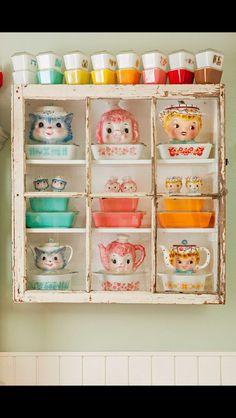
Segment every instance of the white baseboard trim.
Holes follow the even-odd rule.
[[[132,385],[232,385],[236,385],[236,352],[1,352],[0,357],[0,385]]]

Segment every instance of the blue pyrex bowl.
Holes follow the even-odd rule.
[[[76,215],[80,212],[26,212],[26,226],[29,228],[70,228],[73,226],[75,219]]]
[[[71,287],[71,280],[72,276],[73,275],[68,272],[67,274],[65,270],[64,272],[53,272],[49,274],[40,273],[38,274],[32,274],[29,278],[27,282],[27,289],[30,290],[69,290]]]
[[[63,84],[63,80],[64,74],[61,72],[54,69],[46,69],[42,70],[39,70],[37,73],[38,82],[41,84]]]
[[[69,198],[65,198],[61,197],[62,198],[46,197],[34,197],[36,198],[31,198],[29,199],[31,208],[33,212],[66,212],[68,208]]]

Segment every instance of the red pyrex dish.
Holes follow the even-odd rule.
[[[0,70],[0,87],[2,87],[3,83],[3,74]]]
[[[194,79],[194,72],[184,69],[177,69],[175,70],[171,70],[168,72],[169,82],[171,84],[192,84]]]
[[[101,211],[108,212],[134,212],[136,211],[139,199],[137,198],[101,198],[99,199],[100,207]]]
[[[141,225],[142,220],[145,213],[146,212],[140,212],[136,211],[138,212],[93,212],[92,214],[95,226],[98,227],[128,227],[139,228]]]

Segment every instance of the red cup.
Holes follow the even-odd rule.
[[[165,71],[159,68],[153,68],[151,69],[143,70],[142,73],[144,84],[166,84],[167,74]]]
[[[175,70],[171,70],[168,72],[169,82],[171,84],[192,84],[194,79],[194,72],[184,69],[177,69]]]

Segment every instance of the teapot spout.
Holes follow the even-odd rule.
[[[169,252],[165,246],[161,245],[160,246],[160,247],[162,251],[164,259],[165,264],[168,268],[173,269],[174,269],[174,268],[170,262],[169,253]]]
[[[109,263],[107,250],[105,246],[101,243],[98,244],[98,245],[100,252],[100,258],[103,265],[106,270],[109,270]]]

